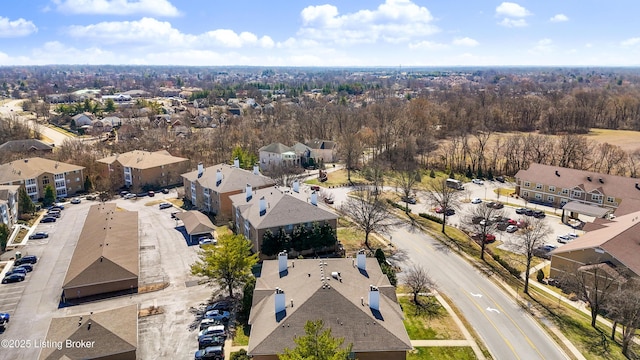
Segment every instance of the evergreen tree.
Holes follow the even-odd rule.
[[[31,214],[35,212],[35,205],[31,199],[28,195],[26,191],[22,186],[19,190],[19,200],[18,205],[20,214]]]
[[[323,329],[324,324],[322,320],[308,321],[305,325],[305,335],[293,338],[297,346],[293,349],[285,349],[284,354],[278,355],[279,360],[298,360],[302,359],[325,360],[348,360],[352,347],[352,343],[344,348],[340,348],[344,342],[344,338],[334,338],[331,334],[331,329]]]
[[[52,186],[48,184],[45,188],[45,193],[43,201],[43,205],[46,207],[50,206],[54,203],[56,199],[54,190]]]

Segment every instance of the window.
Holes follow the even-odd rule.
[[[288,224],[290,225],[286,225],[286,229],[289,230],[293,230],[293,224]]]
[[[598,194],[591,194],[591,197],[592,201],[597,201],[595,202],[601,203],[602,201],[602,195]]]
[[[54,176],[55,180],[60,180],[64,179],[64,174],[55,174]]]
[[[553,203],[554,201],[554,196],[547,196],[547,202]]]
[[[27,179],[26,181],[26,185],[35,185],[36,183],[36,179]]]
[[[529,195],[528,191],[523,191],[522,196],[524,197],[528,197]]]
[[[549,186],[549,192],[555,192],[556,190],[555,186]]]
[[[615,198],[610,196],[607,197],[607,202],[611,203],[615,202]]]
[[[48,176],[44,176],[42,182],[43,185],[48,185],[50,182],[50,178],[49,180]]]
[[[567,199],[562,199],[560,203],[562,207],[564,205],[569,201]]]
[[[80,180],[80,179],[78,176],[76,179],[76,182],[79,182]]]
[[[530,187],[530,182],[526,181],[525,183],[524,181],[524,187]]]
[[[577,198],[581,198],[582,196],[582,191],[578,190],[573,190],[572,193],[572,197]]]
[[[536,188],[537,190],[541,190],[543,187],[543,185],[541,184],[536,184]]]
[[[542,200],[542,195],[540,193],[536,193],[535,195],[535,199],[538,200]]]

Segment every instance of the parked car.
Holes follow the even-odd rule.
[[[17,273],[13,274],[5,275],[1,282],[3,284],[18,282],[24,281],[25,279],[25,274],[20,273]]]
[[[228,311],[216,310],[210,310],[205,313],[204,318],[208,318],[216,320],[220,320],[224,322],[228,321],[230,317],[230,313]]]
[[[517,225],[517,221],[513,219],[508,219],[507,222],[510,225]]]
[[[505,178],[502,176],[498,176],[494,179],[496,179],[496,181],[503,183],[505,182]]]
[[[17,266],[18,268],[22,268],[26,270],[27,273],[33,271],[33,265],[29,264],[22,264]]]
[[[62,204],[56,204],[52,206],[48,209],[51,210],[56,210],[54,209],[60,210],[64,210],[64,205]]]
[[[479,185],[483,185],[485,183],[480,179],[472,179],[472,183]]]
[[[524,228],[528,226],[529,225],[527,221],[523,220],[518,220],[516,224],[517,227],[520,228]]]
[[[45,217],[52,217],[57,219],[58,218],[61,216],[60,212],[50,212],[46,214]]]
[[[164,188],[165,189],[163,189],[160,191],[164,194],[168,194],[169,193],[169,189]]]
[[[493,203],[492,207],[496,209],[500,209],[504,208],[504,204],[500,202],[497,202]]]
[[[316,185],[312,185],[310,188],[312,189],[310,190],[319,191],[320,191],[320,186]]]
[[[533,216],[534,214],[534,210],[530,209],[527,209],[524,214],[527,216]]]
[[[325,197],[324,200],[325,203],[328,204],[334,204],[334,199],[330,197]]]
[[[222,346],[211,346],[204,349],[197,350],[194,356],[195,360],[224,360],[224,352]]]
[[[560,243],[567,243],[573,240],[574,239],[566,235],[560,235],[558,236],[557,237],[557,241]]]
[[[159,209],[164,209],[171,208],[173,205],[171,203],[165,202],[163,202],[159,204]]]
[[[28,271],[26,269],[19,266],[15,267],[14,267],[5,273],[5,275],[17,274],[18,273],[26,275]]]
[[[442,214],[440,213],[444,213],[444,209],[442,207],[438,206],[437,206],[434,211],[437,213]]]
[[[153,191],[148,191],[147,195],[150,197],[154,197],[155,196],[155,192]]]
[[[403,202],[405,202],[409,204],[416,204],[417,202],[417,200],[413,197],[402,197],[401,200]]]
[[[177,219],[177,216],[176,215],[180,212],[172,212],[171,214],[171,218],[173,219]]]
[[[518,208],[515,210],[516,214],[525,214],[528,209],[524,208]]]
[[[505,222],[498,222],[496,226],[497,229],[501,231],[505,231],[508,228],[509,224]]]
[[[519,228],[515,225],[508,225],[506,229],[507,232],[509,233],[513,233],[517,231],[518,229]]]
[[[473,198],[471,201],[472,204],[478,204],[482,203],[482,200],[479,198]]]
[[[88,195],[84,198],[86,198],[86,200],[96,200],[97,197],[94,195]]]
[[[550,251],[557,249],[557,246],[552,244],[546,244],[542,246],[541,249],[549,252]]]
[[[569,238],[575,239],[579,237],[579,235],[575,233],[569,233],[565,235],[569,237],[571,237]]]
[[[472,219],[472,223],[474,224],[478,224],[485,219],[484,218],[483,216],[474,216]]]
[[[536,218],[542,218],[546,217],[546,216],[545,212],[540,210],[536,210],[535,212],[534,210],[533,216]]]
[[[72,204],[79,204],[81,203],[81,199],[77,197],[75,197],[69,202]]]
[[[226,338],[227,333],[226,335],[225,326],[223,325],[214,325],[202,330],[198,333],[198,339],[199,339],[204,336],[211,335],[224,337]]]
[[[133,199],[137,197],[137,195],[132,193],[128,193],[123,196],[124,199]]]
[[[223,300],[222,301],[218,301],[206,307],[205,311],[217,310],[230,311],[233,306],[233,304],[231,301]]]
[[[446,209],[445,213],[448,217],[449,216],[455,215],[455,210],[450,208],[448,209]]]
[[[212,326],[221,325],[225,325],[221,322],[223,321],[212,319],[206,319],[206,318],[201,321],[199,326],[199,330],[204,330]]]
[[[40,223],[49,223],[56,222],[56,218],[55,217],[47,216],[40,220]]]
[[[6,313],[0,313],[0,331],[5,331],[10,319],[10,314]]]
[[[208,347],[215,346],[220,346],[224,347],[224,345],[225,339],[219,336],[207,335],[209,336],[204,336],[199,339],[199,349],[204,349]]]
[[[30,264],[34,264],[38,262],[37,256],[33,255],[27,255],[15,260],[14,263],[14,265]]]
[[[203,237],[199,239],[198,243],[201,248],[206,245],[216,245],[218,240],[210,238],[206,237]]]
[[[48,233],[44,232],[36,232],[29,236],[30,241],[31,240],[36,239],[41,239],[48,238]]]

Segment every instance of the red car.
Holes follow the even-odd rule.
[[[485,243],[492,243],[496,241],[496,239],[495,235],[491,234],[486,234],[484,239]]]
[[[517,225],[517,221],[513,219],[510,219],[506,222],[510,225]]]
[[[444,211],[442,207],[439,206],[435,208],[435,212],[440,214],[441,213],[445,212]]]

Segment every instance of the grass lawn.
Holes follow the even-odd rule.
[[[477,359],[471,347],[416,347],[414,351],[408,351],[407,360],[425,360],[429,359],[438,360],[458,360]]]
[[[451,316],[440,304],[435,297],[419,296],[420,302],[424,304],[428,303],[432,304],[432,310],[428,312],[425,310],[416,313],[416,307],[412,301],[412,296],[399,296],[399,300],[405,316],[404,323],[410,339],[415,340],[439,340],[464,339],[463,335]]]
[[[501,244],[500,240],[495,242],[487,246],[491,251],[494,255],[498,255],[502,259],[506,261],[509,265],[517,269],[521,272],[525,271],[526,260],[526,256],[501,249],[497,248]],[[544,260],[537,257],[533,257],[531,263],[531,269],[544,261]],[[535,280],[535,273],[533,277]]]
[[[589,139],[594,140],[600,143],[605,143],[614,144],[621,147],[624,150],[630,153],[640,148],[637,139],[638,134],[637,131],[623,130],[599,129],[595,129],[590,129],[589,133],[586,135]]]
[[[337,230],[337,237],[340,242],[343,246],[347,255],[348,256],[355,253],[359,250],[365,248],[364,241],[365,235],[363,231],[354,227],[339,227]],[[373,249],[384,247],[384,245],[377,240],[371,233],[369,239],[369,246]]]
[[[250,329],[250,325],[236,321],[236,330],[234,336],[232,340],[232,346],[247,346],[249,341]]]
[[[153,200],[148,202],[143,205],[146,206],[152,206],[157,205],[165,201],[161,199],[157,199],[159,200]]]
[[[173,199],[166,199],[163,201],[169,202],[175,205],[176,207],[181,208],[182,208],[184,204],[183,199],[179,198],[181,199],[175,198],[171,198]]]
[[[348,183],[347,171],[345,169],[341,169],[336,171],[328,173],[328,178],[326,182],[321,182],[316,178],[307,181],[304,183],[315,185],[320,185],[324,187],[339,186],[347,185]],[[357,183],[368,183],[368,181],[362,177],[361,172],[351,171],[351,178],[352,182]]]

